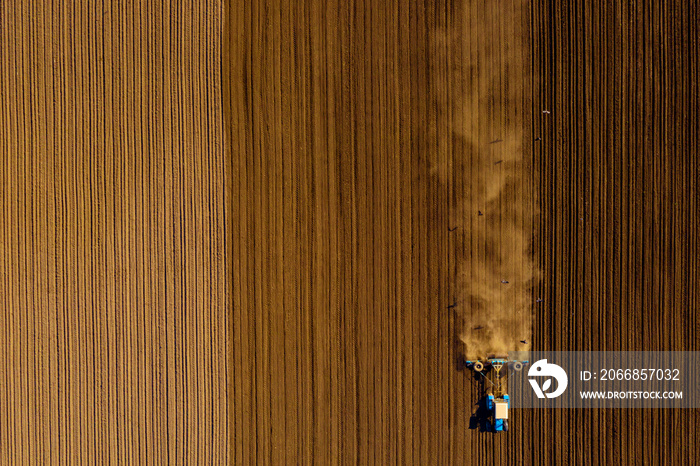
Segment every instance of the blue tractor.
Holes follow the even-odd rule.
[[[492,428],[493,432],[507,432],[509,428],[508,425],[508,413],[510,406],[510,400],[509,395],[505,394],[502,398],[497,399],[493,394],[487,394],[487,409],[491,412],[493,417]]]
[[[508,371],[500,371],[505,367],[509,368],[515,371],[521,371],[528,361],[511,361],[504,357],[498,357],[494,356],[484,360],[469,360],[465,361],[467,366],[475,372],[483,377],[483,381],[490,384],[486,389],[486,406],[489,412],[491,431],[496,433],[501,432],[506,432],[509,430],[508,419],[510,404],[510,398],[506,391]]]

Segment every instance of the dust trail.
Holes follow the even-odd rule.
[[[464,326],[460,336],[466,356],[473,358],[529,349],[533,306],[530,290],[538,278],[530,249],[534,208],[532,200],[530,168],[524,149],[525,142],[531,142],[531,135],[523,129],[531,107],[523,89],[529,81],[529,59],[525,2],[517,0],[506,3],[485,1],[465,13],[461,29],[437,39],[449,41],[447,49],[460,50],[466,65],[456,71],[460,85],[451,101],[440,102],[460,117],[450,131],[451,140],[455,145],[455,176],[464,177],[454,182],[457,192],[455,221],[463,226],[457,250],[456,309]],[[478,45],[469,49],[469,43]]]

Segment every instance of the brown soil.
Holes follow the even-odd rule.
[[[532,317],[532,348],[561,350],[698,350],[698,11],[682,0],[667,2],[231,1],[225,46],[226,127],[229,129],[232,169],[233,333],[230,427],[232,457],[238,463],[392,464],[694,462],[697,414],[693,411],[515,411],[510,433],[496,436],[470,429],[477,386],[462,365],[462,337],[497,302],[497,315],[514,306],[511,325],[522,322],[522,331],[506,330],[508,348],[515,335],[526,335]],[[503,295],[498,286],[514,286],[512,296]]]
[[[0,464],[201,463],[519,464],[538,463],[695,463],[698,418],[695,410],[515,411],[509,433],[497,436],[469,428],[478,387],[461,363],[464,353],[509,349],[523,337],[537,350],[698,350],[699,171],[698,11],[686,0],[632,2],[335,0],[229,0],[225,2],[10,2],[0,7]],[[484,323],[486,339],[474,339],[474,328]]]
[[[223,5],[215,3],[145,2],[24,2],[8,0],[0,4],[0,304],[0,464],[219,464],[227,462],[227,309],[223,137],[219,68]]]

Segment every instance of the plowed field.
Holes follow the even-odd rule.
[[[474,420],[478,386],[461,362],[465,353],[520,344],[543,350],[699,350],[699,43],[697,5],[685,0],[627,2],[545,1],[276,0],[59,2],[9,0],[0,9],[0,464],[223,464],[363,464],[696,463],[698,419],[696,410],[513,411],[508,434],[480,433]]]
[[[0,357],[0,464],[218,464],[227,462],[227,327],[223,134],[219,67],[223,5],[212,2],[27,2],[7,0],[0,3]]]
[[[472,281],[485,284],[493,261],[514,261],[514,274],[527,282],[524,327],[532,316],[532,348],[560,350],[698,350],[698,12],[688,1],[647,2],[342,1],[232,1],[225,40],[230,128],[233,268],[232,456],[239,463],[465,464],[544,463],[693,462],[698,421],[696,411],[515,411],[509,433],[496,436],[470,429],[477,386],[460,364],[463,332],[475,308]],[[505,178],[516,181],[485,208],[489,188]]]

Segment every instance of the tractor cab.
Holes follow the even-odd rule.
[[[510,405],[510,400],[509,395],[503,395],[503,398],[496,399],[492,393],[487,396],[487,406],[493,417],[492,428],[494,432],[508,431],[508,413]]]

